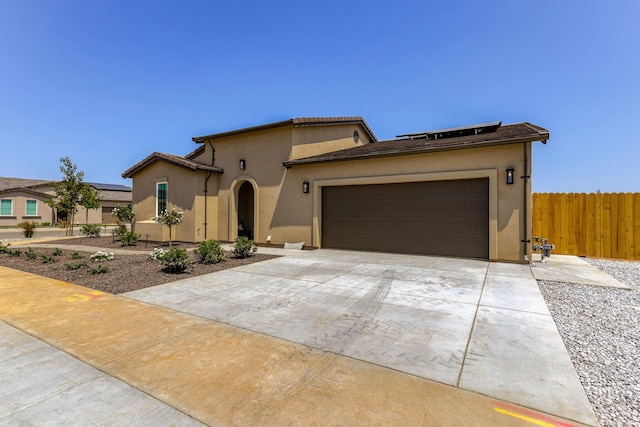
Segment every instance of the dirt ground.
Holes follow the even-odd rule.
[[[49,244],[55,244],[56,248],[33,248],[32,251],[36,253],[36,259],[28,259],[26,255],[28,248],[21,245],[8,246],[10,249],[23,251],[19,256],[12,256],[5,253],[0,255],[0,265],[11,268],[44,276],[114,294],[118,294],[178,280],[188,277],[196,276],[274,258],[276,256],[257,253],[246,259],[235,259],[231,253],[227,253],[226,261],[216,264],[198,264],[190,251],[190,258],[193,263],[193,267],[190,273],[170,274],[162,272],[158,262],[149,259],[149,255],[155,247],[161,247],[166,250],[168,246],[162,246],[158,243],[148,242],[146,249],[144,240],[136,246],[122,247],[119,241],[113,242],[112,237],[87,238],[81,237],[45,242]],[[113,249],[130,249],[131,254],[122,255],[116,254],[113,260],[98,262],[91,261],[90,256],[99,250],[104,250],[108,252]],[[96,249],[88,252],[69,249],[69,245],[89,245]],[[196,248],[197,244],[177,242],[173,246],[190,250]],[[89,270],[101,266],[108,267],[108,272],[99,274],[90,274]],[[53,255],[57,248],[61,251],[59,255]],[[43,262],[44,258],[54,260],[47,263]],[[71,257],[75,252],[77,257]]]

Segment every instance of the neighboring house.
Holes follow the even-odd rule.
[[[133,179],[133,209],[137,216],[136,232],[146,234],[153,240],[168,240],[168,229],[152,220],[161,210],[174,208],[184,212],[184,221],[173,229],[173,239],[194,242],[210,239],[233,242],[240,234],[252,237],[260,244],[304,243],[309,247],[454,256],[520,262],[531,256],[531,146],[534,141],[546,142],[550,135],[546,129],[527,123],[504,125],[493,123],[402,135],[393,140],[379,141],[361,117],[336,117],[332,118],[299,118],[253,127],[192,138],[199,147],[184,157],[155,152],[123,173],[123,177]]]
[[[45,200],[56,196],[50,181],[28,179],[0,177],[0,226],[14,226],[24,221],[34,221],[40,224],[45,223],[56,224],[60,218],[57,212],[45,203]],[[110,212],[118,205],[129,205],[132,199],[130,186],[94,183],[87,183],[98,191],[101,207],[97,209],[91,209],[87,212],[83,207],[79,206],[74,221],[79,224],[106,224],[116,222]]]

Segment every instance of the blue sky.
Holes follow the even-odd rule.
[[[640,123],[640,6],[639,0],[603,1],[337,1],[140,1],[0,0],[0,176],[60,179],[59,158],[67,156],[85,172],[85,181],[130,184],[120,173],[154,151],[183,155],[196,148],[191,137],[297,117],[362,115],[381,140],[400,134],[493,121],[508,123],[528,121],[550,130],[550,143],[534,145],[533,184],[535,192],[640,192],[639,140],[634,127]]]

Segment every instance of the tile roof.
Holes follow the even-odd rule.
[[[137,172],[143,168],[156,161],[160,160],[168,162],[178,166],[193,170],[202,170],[220,173],[224,172],[221,168],[214,166],[207,165],[187,159],[183,157],[166,153],[154,152],[127,170],[122,175],[123,178],[130,178]]]
[[[417,138],[404,138],[377,142],[361,146],[305,158],[286,161],[283,165],[288,168],[297,165],[326,162],[412,154],[439,151],[452,150],[486,146],[501,145],[513,143],[539,141],[546,142],[549,137],[549,131],[543,128],[526,122],[523,123],[499,126],[495,131],[484,133],[439,139]]]
[[[224,132],[191,138],[194,142],[201,143],[207,140],[220,138],[252,132],[287,126],[301,127],[308,126],[327,126],[349,124],[359,124],[364,128],[372,141],[377,141],[376,136],[363,118],[359,116],[345,116],[341,117],[309,117],[295,118],[278,122],[250,127]]]

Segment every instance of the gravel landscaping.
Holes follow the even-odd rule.
[[[113,242],[112,237],[80,238],[47,241],[46,245],[55,245],[55,248],[31,248],[37,257],[29,260],[26,255],[28,247],[14,244],[8,248],[22,251],[21,256],[11,256],[7,254],[0,254],[0,265],[80,285],[101,291],[116,294],[123,293],[199,275],[206,274],[251,263],[272,259],[273,255],[254,253],[251,257],[243,259],[234,258],[231,253],[226,253],[226,261],[216,264],[199,264],[194,262],[190,273],[172,274],[162,272],[158,262],[149,259],[149,255],[158,244],[149,243],[146,249],[144,243],[128,247],[122,247],[119,241]],[[92,261],[90,257],[99,250],[108,251],[127,249],[128,254],[115,254],[113,260],[98,262]],[[69,249],[69,245],[84,245],[94,247],[92,251],[84,251]],[[108,268],[108,273],[90,274],[90,270],[100,266]],[[196,248],[198,244],[178,243],[175,246],[189,250]],[[56,256],[56,248],[61,251]],[[166,250],[169,246],[161,246]]]
[[[586,259],[587,262],[634,289],[626,290],[594,286],[543,281],[539,281],[540,288],[549,308],[589,399],[602,426],[640,426],[640,262],[617,261]]]

